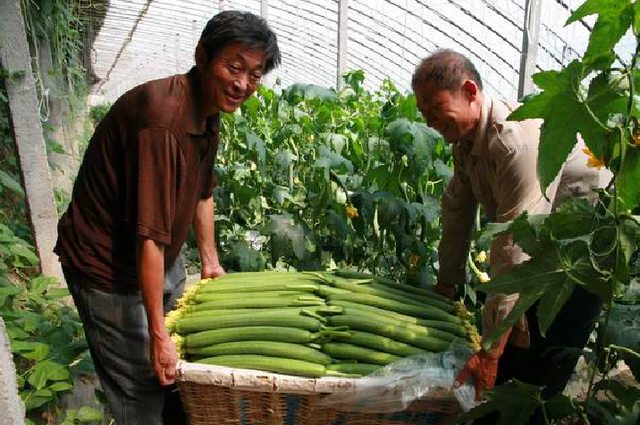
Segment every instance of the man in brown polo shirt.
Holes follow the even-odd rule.
[[[543,195],[536,173],[541,120],[507,121],[507,117],[519,105],[493,99],[482,90],[482,81],[474,65],[465,57],[450,50],[442,50],[423,60],[414,73],[412,83],[418,106],[429,125],[437,129],[453,147],[454,175],[443,196],[442,236],[439,248],[439,272],[436,290],[452,298],[455,286],[466,281],[466,263],[476,211],[480,204],[492,222],[508,222],[526,211],[532,214],[545,214],[573,195],[594,200],[598,197],[593,190],[608,183],[606,172],[587,167],[588,157],[582,152],[583,142],[579,141],[554,182]],[[573,294],[543,339],[536,327],[535,308],[527,312],[528,321],[523,317],[518,325],[504,335],[501,341],[488,351],[482,351],[470,360],[461,379],[470,374],[476,378],[476,390],[490,388],[498,377],[499,383],[514,378],[545,387],[543,394],[546,398],[562,391],[572,372],[576,360],[562,362],[546,352],[550,347],[584,347],[601,306],[599,298],[577,287]],[[491,246],[491,274],[496,275],[525,260],[526,256],[509,235],[496,239]],[[487,297],[483,313],[483,333],[489,335],[496,329],[511,310],[518,298],[518,294]]]
[[[262,77],[281,62],[275,35],[261,18],[249,13],[227,11],[214,16],[204,29],[195,52],[196,66],[187,74],[149,82],[133,89],[118,99],[96,130],[90,142],[75,183],[71,202],[59,225],[59,239],[56,247],[69,287],[79,311],[97,372],[118,425],[184,424],[184,413],[168,406],[177,396],[166,389],[175,381],[176,350],[164,326],[164,317],[184,290],[185,272],[179,253],[193,224],[202,263],[202,278],[216,277],[226,272],[219,264],[214,238],[214,210],[212,189],[216,184],[213,165],[218,145],[219,113],[234,111],[254,93]]]

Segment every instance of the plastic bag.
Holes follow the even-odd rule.
[[[440,394],[443,389],[452,391],[465,412],[476,406],[474,386],[469,381],[458,388],[452,387],[455,379],[462,369],[467,359],[472,355],[472,351],[464,341],[455,340],[445,352],[437,353],[427,353],[411,356],[390,364],[378,370],[374,373],[358,379],[353,388],[347,391],[334,393],[326,397],[321,401],[321,405],[340,411],[353,412],[388,413],[406,410],[413,401],[434,394],[437,390]]]

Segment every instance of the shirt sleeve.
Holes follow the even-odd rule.
[[[179,155],[178,142],[168,129],[161,128],[149,128],[141,131],[138,135],[138,168],[137,187],[138,191],[137,206],[137,235],[143,237],[151,239],[166,245],[171,244],[172,225],[174,221],[176,209],[176,196],[178,184]]]
[[[442,236],[439,247],[439,270],[438,281],[443,284],[452,286],[466,282],[466,260],[468,255],[473,225],[478,204],[477,200],[472,190],[468,175],[464,172],[462,153],[454,147],[453,157],[454,161],[454,175],[444,193],[442,204]]]

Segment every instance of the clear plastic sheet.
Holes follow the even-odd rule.
[[[445,352],[437,353],[425,353],[401,359],[380,369],[374,373],[359,379],[354,389],[329,395],[322,400],[322,405],[339,411],[354,412],[386,413],[406,410],[413,401],[448,390],[453,392],[463,411],[467,411],[476,406],[474,389],[471,380],[458,388],[453,387],[455,379],[462,369],[467,359],[471,356],[473,352],[464,341],[454,341]]]

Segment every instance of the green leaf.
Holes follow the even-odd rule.
[[[636,353],[640,353],[640,306],[636,305],[627,306],[623,305],[615,304],[611,311],[609,321],[609,325],[606,330],[604,344],[614,344]],[[620,350],[619,355],[630,368],[636,380],[640,380],[640,359],[631,353]],[[599,330],[604,330],[604,322],[601,320]]]
[[[626,385],[620,381],[613,379],[603,379],[594,385],[594,392],[600,391],[604,391],[612,395],[619,401],[621,405],[627,409],[633,409],[634,405],[640,400],[640,389],[629,385]]]
[[[332,146],[336,153],[342,154],[345,146],[346,146],[347,140],[346,136],[341,134],[331,133],[322,133],[320,136],[331,146]]]
[[[313,166],[318,167],[324,168],[328,171],[329,170],[333,170],[345,173],[352,174],[354,170],[353,163],[341,155],[333,152],[328,148],[322,144],[319,149],[319,158]]]
[[[612,132],[604,128],[595,121],[580,97],[581,83],[584,77],[582,65],[579,61],[575,60],[561,71],[546,71],[534,75],[533,80],[543,91],[514,111],[507,119],[519,121],[534,118],[541,118],[545,120],[541,130],[538,159],[538,176],[542,186],[545,190],[555,178],[577,141],[577,134],[581,133],[587,145],[598,157],[602,157],[604,150],[604,143]],[[608,111],[615,107],[605,102],[598,105],[600,109],[596,115],[605,115],[605,122],[608,117]],[[599,88],[598,83],[594,87]]]
[[[537,309],[539,326],[540,332],[543,337],[546,335],[546,332],[555,319],[564,304],[566,303],[573,292],[574,284],[572,281],[566,280],[559,284],[549,287],[541,298]]]
[[[380,199],[378,203],[378,222],[381,228],[386,228],[393,222],[397,220],[401,212],[402,208],[398,200],[393,197],[385,196]]]
[[[241,272],[258,271],[264,270],[266,261],[262,253],[253,249],[244,241],[239,241],[231,244],[230,250],[229,254],[225,257],[225,261],[230,261],[234,266],[233,268]]]
[[[533,413],[537,408],[541,406],[541,395],[539,387],[516,381],[511,381],[503,385],[494,387],[494,389],[486,392],[487,397],[487,401],[479,406],[464,414],[459,419],[459,423],[482,417],[491,412],[499,412],[499,418],[496,425],[505,425],[526,424]]]
[[[262,165],[265,161],[266,157],[266,147],[264,142],[262,139],[252,132],[247,132],[246,137],[248,150],[256,152],[258,156],[258,160]]]
[[[11,285],[13,286],[4,286],[0,287],[0,307],[2,307],[5,303],[8,298],[22,292],[22,288],[15,286]]]
[[[284,90],[282,94],[283,98],[292,103],[305,99],[310,100],[317,99],[324,102],[334,102],[338,99],[335,90],[325,88],[320,86],[309,84],[296,83]]]
[[[84,406],[80,408],[77,414],[77,420],[81,423],[85,423],[98,421],[102,421],[102,413],[94,408]]]
[[[634,13],[632,6],[629,0],[587,0],[584,4],[577,9],[566,22],[566,26],[593,13],[599,15],[591,33],[588,46],[583,58],[585,65],[590,66],[600,63],[600,69],[606,68],[613,62],[614,58],[612,53],[617,43],[624,35],[632,24],[632,20]]]
[[[616,182],[618,196],[622,202],[621,207],[625,210],[630,210],[636,207],[640,200],[640,147],[627,149],[624,161],[619,172]]]
[[[58,282],[57,278],[52,277],[48,276],[41,275],[31,280],[30,287],[31,291],[36,293],[41,294],[45,292],[49,286],[56,284]]]
[[[48,288],[46,292],[46,297],[49,299],[53,300],[62,299],[70,296],[71,295],[68,289],[66,288]]]
[[[634,34],[636,37],[640,36],[640,2],[636,0],[633,7],[633,21],[632,25]]]
[[[67,382],[57,382],[53,384],[48,387],[53,391],[58,392],[59,392],[72,390],[74,386],[71,383]]]
[[[14,243],[9,249],[12,255],[23,258],[31,265],[35,265],[39,263],[39,258],[35,254],[32,248],[26,246],[19,243]]]
[[[275,251],[274,256],[278,258],[290,251],[294,253],[298,259],[304,258],[306,254],[306,240],[304,228],[300,225],[294,223],[293,216],[287,213],[278,215],[271,215],[270,220],[261,232],[266,235],[271,235],[272,239],[272,250]]]
[[[49,345],[42,343],[33,343],[33,350],[23,353],[23,357],[37,361],[41,361],[47,358],[50,352],[50,348]]]
[[[0,170],[0,185],[1,185],[9,189],[22,196],[24,196],[24,191],[22,188],[21,184],[5,171]]]
[[[55,394],[54,392],[48,389],[41,389],[34,391],[30,391],[26,393],[22,393],[21,395],[25,403],[25,407],[27,411],[33,410],[44,405],[54,400]]]
[[[70,375],[67,368],[60,364],[52,361],[47,360],[38,363],[34,366],[30,375],[29,374],[28,382],[37,389],[42,389],[48,381],[61,381],[70,379]]]
[[[437,175],[443,178],[445,186],[447,185],[453,176],[453,170],[448,166],[440,159],[436,159],[433,164]]]

